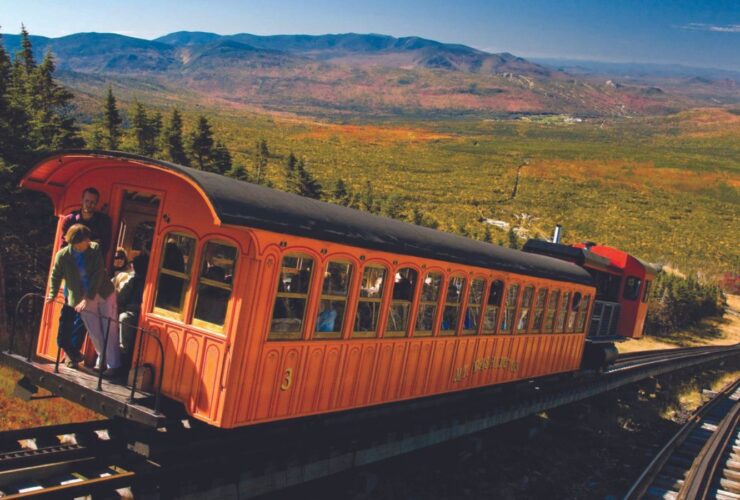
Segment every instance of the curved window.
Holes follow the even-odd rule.
[[[460,276],[455,276],[450,278],[448,284],[440,331],[440,335],[447,336],[454,335],[456,331],[460,314],[460,306],[465,288],[465,278]]]
[[[345,316],[347,300],[352,273],[352,264],[345,262],[329,262],[324,273],[321,298],[317,315],[314,339],[334,339],[341,338],[343,323]]]
[[[590,295],[586,295],[581,301],[577,317],[575,331],[581,334],[584,330],[584,326],[586,317],[588,312],[590,299]]]
[[[475,335],[478,331],[481,317],[483,296],[485,289],[485,281],[482,279],[475,279],[471,281],[469,296],[463,327],[463,335]]]
[[[181,320],[185,295],[189,285],[192,271],[192,263],[195,246],[195,239],[186,235],[175,233],[170,233],[165,237],[154,306],[176,317]]]
[[[269,340],[300,339],[302,335],[306,305],[310,288],[311,275],[313,267],[313,259],[302,255],[286,255],[283,259],[277,285],[277,293],[273,311]]]
[[[529,321],[530,311],[534,293],[534,286],[528,286],[523,289],[521,303],[518,320],[517,321],[517,333],[522,333],[526,332]]]
[[[582,294],[579,292],[574,292],[573,299],[568,312],[566,323],[565,331],[571,333],[569,332],[574,332],[576,320],[577,313],[578,313],[582,298]]]
[[[430,272],[425,277],[422,287],[414,337],[432,336],[433,332],[434,322],[436,317],[442,280],[442,274]]]
[[[383,293],[387,271],[385,267],[375,266],[367,266],[364,270],[360,287],[360,292],[354,326],[353,337],[363,338],[377,337],[379,314],[382,303]]]
[[[519,284],[513,284],[508,287],[506,294],[506,303],[500,329],[501,333],[511,333],[513,324],[519,290]]]
[[[555,316],[560,296],[560,291],[556,290],[553,290],[550,295],[545,316],[544,328],[544,332],[548,333],[552,333],[554,328]]]
[[[568,307],[570,300],[570,292],[564,292],[558,308],[558,311],[555,323],[555,332],[560,333],[564,331],[564,327],[566,316],[568,312]]]
[[[495,334],[499,316],[499,312],[503,295],[504,285],[503,281],[499,280],[496,280],[492,282],[487,302],[487,306],[483,321],[483,334]]]
[[[417,271],[411,268],[403,268],[398,270],[395,274],[392,295],[392,302],[388,312],[388,321],[386,327],[384,336],[392,337],[407,336],[409,318],[416,288],[418,277]]]
[[[204,247],[202,256],[200,274],[198,284],[193,323],[203,322],[208,324],[200,326],[210,327],[214,325],[220,328],[224,325],[228,302],[232,295],[235,264],[237,256],[237,249],[231,245],[210,241]]]
[[[532,329],[533,332],[539,332],[542,327],[544,316],[544,312],[548,293],[548,289],[542,288],[538,290],[535,301],[534,314]]]

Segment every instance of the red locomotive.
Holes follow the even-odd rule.
[[[70,150],[39,162],[22,181],[23,187],[48,194],[59,217],[77,208],[83,188],[95,185],[113,221],[115,241],[131,253],[151,252],[142,303],[135,370],[151,366],[154,387],[168,399],[181,403],[190,415],[212,425],[227,428],[404,400],[578,370],[583,360],[586,337],[638,336],[644,316],[641,291],[651,276],[634,269],[635,259],[605,246],[571,250],[585,256],[606,255],[612,262],[556,258],[517,251],[261,187],[214,174],[126,153]],[[22,372],[32,384],[41,385],[102,413],[157,425],[164,417],[152,407],[149,393],[101,381],[96,389],[96,375],[61,367],[55,340],[60,304],[44,306],[34,358],[4,352],[1,359]],[[614,275],[621,279],[617,295],[605,294],[599,282]],[[620,320],[614,320],[614,302],[621,308]]]

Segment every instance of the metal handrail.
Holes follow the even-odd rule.
[[[161,393],[165,363],[164,346],[157,332],[136,325],[135,330],[144,334],[155,341],[160,355],[161,365],[155,374],[158,379],[157,388],[155,392],[155,400],[154,411],[158,414],[161,401]],[[17,319],[20,315],[20,309],[24,302],[32,298],[46,300],[45,295],[34,292],[30,292],[23,295],[17,302],[9,342],[8,354],[13,354],[13,349],[15,345],[15,339],[17,332]],[[105,335],[100,365],[97,390],[102,391],[102,381],[106,363],[106,354],[110,331],[110,322],[116,323],[120,329],[120,321],[94,312],[101,322],[101,328],[104,317],[108,322]],[[138,340],[137,353],[134,363],[134,377],[131,394],[127,402],[132,403],[135,397],[139,367],[143,353],[143,336],[137,335]],[[33,332],[26,359],[30,363],[33,358],[33,350],[37,342],[38,328],[32,330]],[[62,349],[58,347],[55,363],[55,373],[57,373]],[[51,301],[65,307],[70,307],[64,302],[55,299]]]

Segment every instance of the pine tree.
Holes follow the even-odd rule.
[[[16,59],[24,68],[27,75],[30,75],[36,66],[35,60],[33,54],[32,45],[29,34],[24,25],[22,23],[20,36],[21,38],[21,48],[16,55]]]
[[[489,224],[485,224],[485,229],[483,237],[483,241],[487,243],[492,243],[492,236]]]
[[[404,204],[402,199],[398,194],[394,194],[384,198],[382,203],[380,213],[385,216],[396,219],[400,218],[404,209]]]
[[[117,102],[112,90],[112,86],[109,85],[103,112],[103,128],[105,135],[106,141],[105,145],[108,150],[117,150],[119,146],[122,133],[122,125],[123,121],[117,106]]]
[[[164,132],[164,149],[167,159],[178,164],[188,166],[190,163],[185,151],[183,139],[183,127],[182,116],[175,107],[172,111],[169,122]]]
[[[213,165],[217,173],[224,175],[232,169],[232,157],[230,152],[224,143],[220,141],[218,141],[215,146],[213,152]]]
[[[260,139],[255,145],[254,170],[255,168],[255,183],[261,184],[266,171],[269,155],[269,150],[267,146],[267,142],[263,139]]]
[[[361,209],[369,212],[373,212],[375,207],[375,198],[373,192],[373,187],[369,179],[365,184],[364,189],[362,192],[360,200],[360,207]]]
[[[289,191],[302,196],[320,200],[322,193],[322,187],[318,181],[306,170],[304,159],[299,159],[296,164],[291,179],[289,179]]]
[[[198,118],[195,130],[191,131],[189,144],[190,148],[189,152],[194,162],[194,167],[203,170],[213,171],[214,167],[212,163],[214,143],[213,134],[211,127],[206,117],[202,115]]]
[[[340,178],[336,180],[333,190],[331,194],[332,200],[335,203],[344,206],[349,206],[351,202],[352,197],[343,179]]]
[[[508,238],[508,244],[509,248],[515,249],[519,249],[519,243],[517,235],[513,228],[514,227],[510,228],[507,234]]]
[[[11,73],[11,65],[9,57],[5,50],[1,33],[0,36],[0,157],[5,157],[11,142],[11,133],[9,119],[9,103],[6,95],[9,87],[9,82]]]
[[[297,190],[296,182],[297,172],[296,174],[298,161],[296,157],[291,151],[286,162],[284,175],[285,177],[286,191],[295,193]]]
[[[249,174],[244,166],[237,164],[233,164],[230,170],[225,173],[226,176],[234,179],[248,182],[250,181]]]
[[[135,151],[140,154],[146,155],[148,138],[149,133],[148,128],[149,120],[145,108],[140,102],[136,101],[134,104],[134,110],[131,116],[130,127],[131,125],[130,131],[133,136],[135,145]]]

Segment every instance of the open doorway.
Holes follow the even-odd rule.
[[[159,196],[149,193],[130,190],[124,190],[120,214],[116,243],[116,248],[123,248],[130,262],[141,253],[149,254],[151,250],[151,245],[154,234],[160,200]]]

